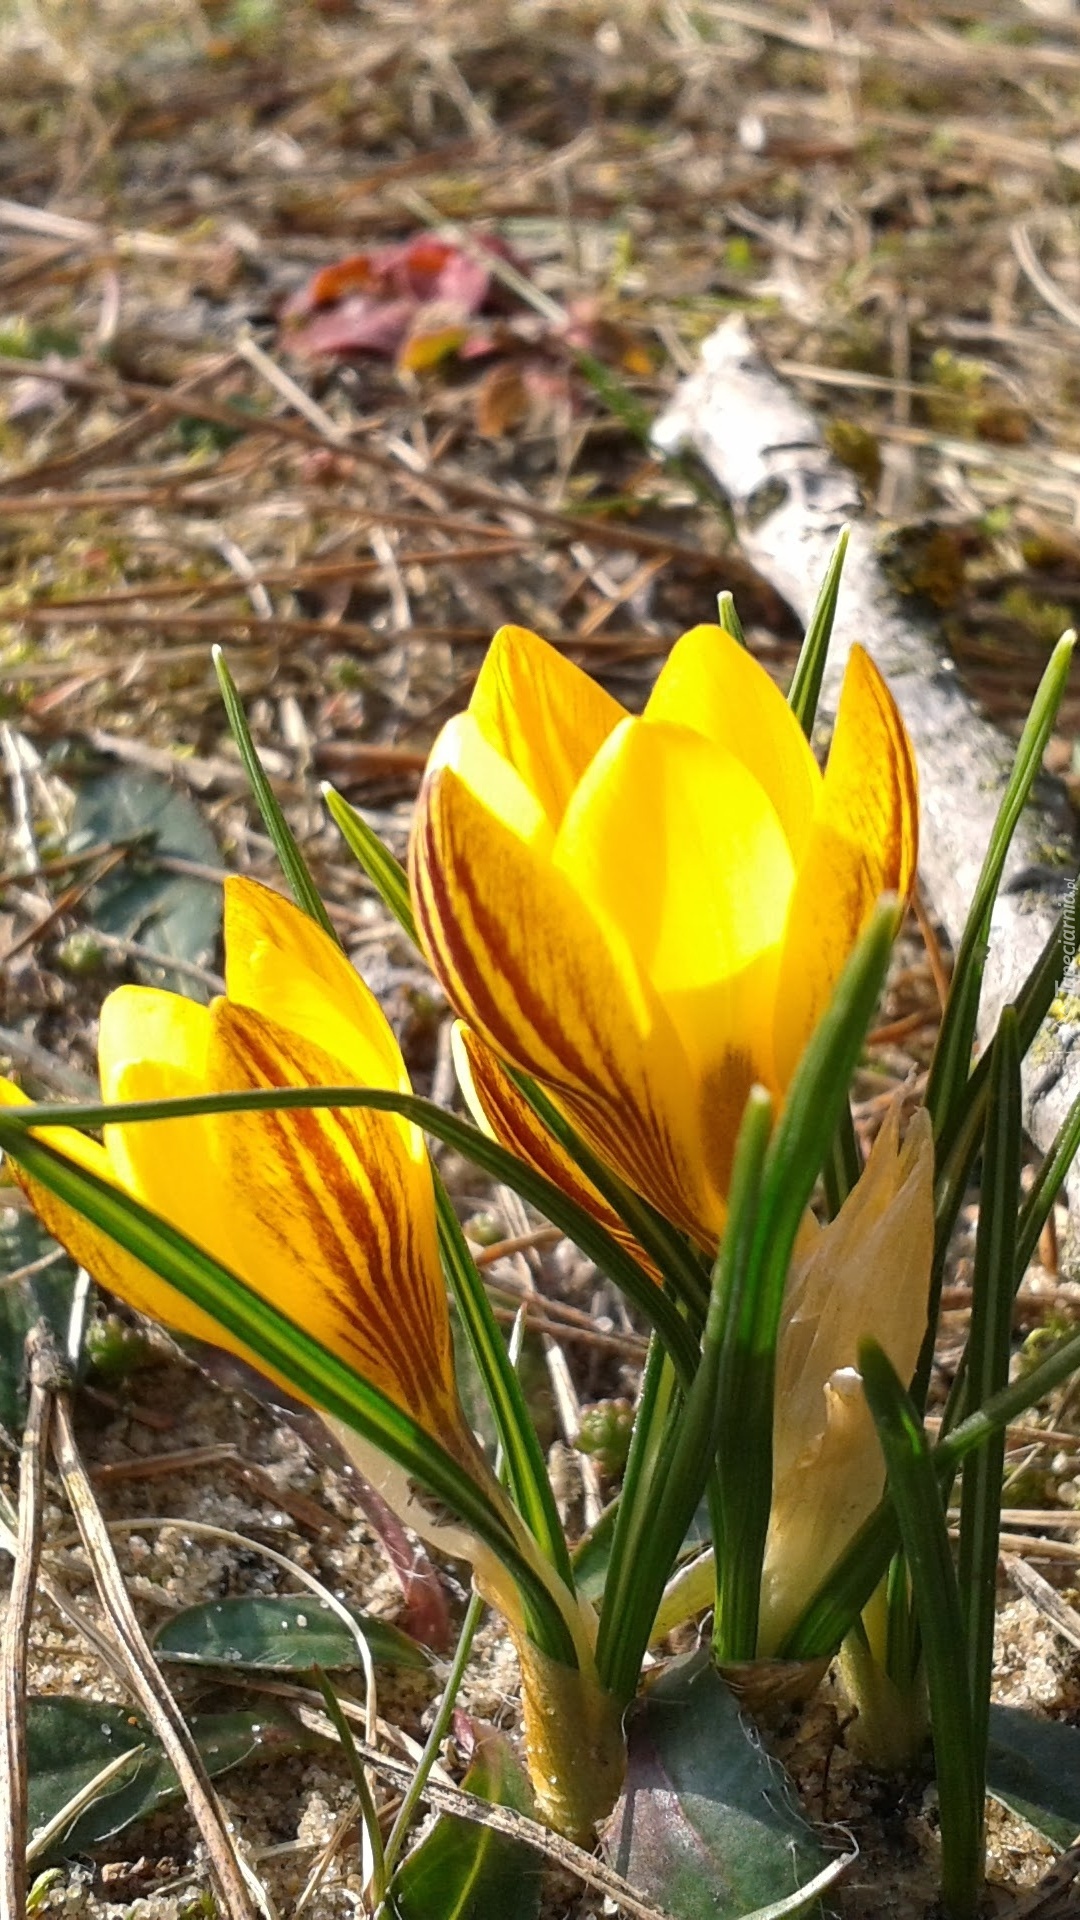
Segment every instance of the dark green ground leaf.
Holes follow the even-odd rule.
[[[36,1697],[28,1701],[27,1734],[29,1782],[29,1831],[31,1835],[49,1822],[120,1753],[143,1746],[147,1751],[101,1793],[49,1850],[48,1859],[62,1859],[110,1838],[179,1794],[176,1778],[145,1722],[135,1711],[64,1696]],[[251,1758],[275,1759],[318,1746],[318,1740],[282,1708],[265,1702],[258,1709],[222,1714],[192,1715],[189,1723],[209,1773],[217,1776]]]
[[[165,963],[170,956],[207,966],[213,963],[222,920],[221,893],[217,886],[191,876],[159,870],[136,850],[93,889],[88,900],[89,917],[101,931],[136,941],[163,955],[163,967],[136,966],[146,981],[197,997],[205,997],[190,976],[172,971]],[[187,795],[157,776],[120,767],[85,781],[77,797],[69,843],[71,851],[138,838],[145,842],[148,853],[169,854],[216,868],[221,866],[217,845],[198,805]]]
[[[327,1671],[354,1670],[362,1663],[356,1639],[333,1609],[313,1596],[240,1597],[188,1607],[164,1622],[155,1638],[155,1652],[168,1659],[192,1664],[230,1665],[272,1671],[308,1672],[315,1664]],[[424,1650],[404,1632],[390,1624],[356,1611],[354,1615],[376,1662],[421,1669],[430,1665]]]
[[[1080,1727],[1041,1718],[1016,1708],[995,1705],[990,1708],[990,1734],[987,1764],[987,1791],[1060,1848],[1071,1846],[1080,1830]]]
[[[767,1756],[753,1728],[741,1717],[732,1694],[701,1652],[672,1664],[650,1689],[629,1720],[629,1755],[626,1787],[608,1825],[604,1843],[607,1858],[641,1893],[682,1920],[732,1920],[798,1894],[826,1866],[826,1856],[800,1812],[785,1773]]]
[[[29,1329],[44,1317],[61,1353],[66,1350],[76,1272],[76,1266],[27,1210],[0,1209],[0,1429],[15,1446],[20,1441],[26,1409],[24,1386],[24,1342]],[[7,1277],[54,1254],[56,1258],[45,1268],[5,1285]]]
[[[414,1850],[393,1878],[387,1908],[393,1920],[535,1920],[540,1904],[542,1862],[532,1847],[456,1816],[441,1816],[427,1838]],[[529,1784],[506,1737],[491,1728],[480,1729],[476,1753],[463,1782],[465,1789],[493,1803],[533,1816],[534,1808]]]

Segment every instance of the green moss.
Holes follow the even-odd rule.
[[[1020,1349],[1017,1358],[1018,1373],[1021,1377],[1034,1369],[1061,1340],[1075,1331],[1074,1321],[1064,1316],[1051,1315],[1044,1325],[1034,1330],[1028,1335]]]
[[[0,321],[0,353],[8,357],[41,360],[51,353],[70,358],[79,353],[82,343],[79,336],[73,329],[46,323],[33,324],[23,316],[12,316]]]
[[[876,436],[864,426],[840,417],[834,417],[825,424],[826,443],[837,459],[852,471],[869,491],[875,491],[880,481],[882,469],[882,456],[879,442]]]
[[[1053,646],[1075,622],[1075,608],[1032,593],[1028,588],[1019,585],[1009,589],[1003,596],[1001,603],[1002,611],[1021,625],[1037,640],[1048,647]]]

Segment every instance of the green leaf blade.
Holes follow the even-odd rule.
[[[338,946],[340,940],[263,766],[251,735],[243,705],[221,648],[214,646],[212,655],[227,718],[261,817],[295,901]]]
[[[359,813],[328,783],[322,790],[326,806],[350,851],[375,888],[383,903],[413,944],[420,947],[411,904],[407,874],[394,855]]]
[[[841,581],[851,530],[845,525],[840,532],[807,627],[803,643],[788,694],[788,702],[808,740],[812,737],[834,623]]]
[[[932,1062],[926,1100],[941,1147],[947,1151],[959,1126],[969,1094],[969,1078],[990,930],[991,917],[1015,829],[1042,766],[1043,757],[1065,689],[1076,641],[1076,633],[1068,632],[1054,648],[1029,713],[976,886],[956,960],[949,995]]]
[[[1020,1059],[1015,1009],[1004,1009],[994,1043],[983,1164],[982,1196],[976,1243],[970,1332],[966,1352],[966,1405],[979,1406],[1007,1385],[1009,1379],[1016,1254],[1016,1230],[1022,1155]],[[996,1587],[1005,1435],[995,1434],[963,1470],[958,1566],[972,1702],[973,1763],[984,1781],[996,1609]]]
[[[964,1620],[934,1464],[918,1412],[882,1349],[868,1340],[859,1349],[859,1367],[886,1464],[889,1490],[898,1518],[920,1627],[927,1677],[941,1815],[943,1896],[951,1920],[969,1920],[977,1907],[983,1867],[983,1809],[981,1771],[974,1756],[974,1728],[968,1671],[959,1654],[966,1646]]]

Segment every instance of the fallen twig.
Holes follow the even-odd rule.
[[[256,1920],[257,1908],[216,1795],[190,1731],[148,1647],[130,1601],[112,1546],[77,1446],[68,1396],[56,1396],[53,1439],[54,1454],[103,1605],[126,1658],[130,1686],[176,1775],[207,1852],[210,1871],[228,1920]]]
[[[40,1325],[28,1337],[26,1349],[30,1384],[29,1403],[21,1450],[17,1539],[10,1593],[0,1641],[0,1660],[3,1724],[0,1740],[0,1832],[6,1837],[0,1860],[0,1920],[24,1920],[28,1887],[26,1847],[27,1831],[26,1695],[28,1641],[41,1546],[46,1454],[58,1374],[51,1348]]]

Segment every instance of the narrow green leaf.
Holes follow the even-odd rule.
[[[969,1077],[993,908],[1015,828],[1039,772],[1071,666],[1076,634],[1069,632],[1055,646],[1028,716],[976,887],[957,956],[948,999],[931,1066],[926,1103],[934,1121],[936,1137],[947,1147],[956,1127]]]
[[[384,1849],[384,1870],[388,1877],[392,1875],[432,1770],[438,1761],[443,1740],[449,1730],[485,1607],[482,1597],[474,1591],[469,1600],[451,1665],[442,1694],[435,1708],[425,1743],[409,1785],[402,1798]]]
[[[1063,1338],[1042,1360],[965,1417],[947,1436],[940,1439],[934,1455],[942,1462],[942,1471],[953,1469],[988,1440],[1052,1393],[1080,1369],[1080,1332]]]
[[[850,527],[844,526],[840,532],[808,624],[788,696],[788,701],[808,740],[812,736],[834,623],[840,585],[850,534]]]
[[[756,1645],[758,1594],[750,1599],[749,1584],[737,1562],[744,1541],[755,1536],[762,1490],[754,1475],[756,1448],[751,1447],[749,1473],[742,1457],[741,1421],[746,1418],[749,1382],[743,1374],[739,1340],[757,1244],[772,1117],[771,1101],[757,1088],[748,1101],[738,1141],[731,1190],[731,1212],[714,1271],[714,1285],[703,1345],[702,1375],[707,1373],[714,1406],[713,1444],[716,1460],[716,1536],[714,1557],[716,1589],[712,1645],[718,1658],[725,1659],[727,1647],[745,1640]],[[770,1394],[767,1448],[771,1497],[771,1432],[773,1412]],[[727,1398],[734,1381],[735,1394]]]
[[[912,1394],[917,1404],[924,1407],[932,1371],[942,1286],[949,1243],[982,1143],[990,1083],[991,1052],[987,1049],[977,1063],[958,1100],[951,1126],[937,1140],[938,1172],[935,1199],[935,1254],[928,1305],[928,1326],[912,1385]],[[1060,986],[1066,964],[1064,915],[1061,915],[1015,1001],[1020,1055],[1025,1056],[1034,1042]]]
[[[215,645],[212,655],[227,718],[262,819],[296,903],[323,929],[336,944],[340,942],[320,894],[268,779],[253,742],[242,703],[221,648]]]
[[[723,590],[718,597],[718,625],[740,644],[745,647],[747,638],[737,611],[733,595],[730,590]]]
[[[964,1621],[935,1466],[918,1411],[882,1349],[871,1340],[860,1347],[858,1365],[885,1459],[890,1492],[898,1518],[918,1615],[926,1669],[941,1816],[942,1894],[951,1920],[969,1920],[977,1908],[983,1868],[983,1804],[981,1770],[974,1755],[974,1729],[968,1672],[957,1653],[966,1646]]]
[[[651,1524],[656,1508],[653,1496],[660,1464],[670,1448],[674,1422],[681,1416],[684,1403],[670,1361],[658,1339],[652,1339],[645,1364],[621,1493],[610,1510],[610,1534],[603,1579],[596,1595],[599,1606],[596,1664],[603,1686],[617,1693],[616,1679],[633,1660],[625,1651],[634,1634],[633,1602],[636,1569],[644,1532]]]
[[[184,1295],[317,1407],[334,1416],[385,1453],[463,1521],[501,1559],[546,1630],[545,1651],[574,1665],[574,1651],[565,1624],[541,1576],[525,1557],[487,1494],[417,1423],[314,1338],[180,1232],[114,1185],[79,1167],[12,1122],[12,1109],[0,1114],[0,1146],[38,1182]]]
[[[596,1664],[604,1690],[627,1702],[634,1693],[663,1586],[683,1540],[669,1541],[665,1504],[673,1479],[673,1461],[686,1408],[666,1360],[644,1382],[644,1393],[634,1420],[634,1441],[628,1461],[628,1479],[619,1498],[600,1608],[600,1628],[596,1642]]]
[[[358,812],[328,783],[321,788],[325,804],[347,845],[385,905],[414,945],[419,944],[411,903],[407,874],[394,855]]]
[[[169,1100],[126,1103],[32,1104],[4,1109],[2,1124],[24,1138],[31,1130],[70,1125],[89,1127],[223,1113],[285,1110],[295,1108],[364,1108],[398,1113],[466,1157],[496,1180],[510,1186],[579,1246],[638,1307],[671,1354],[681,1378],[689,1381],[696,1367],[697,1346],[685,1322],[665,1292],[595,1220],[553,1184],[470,1123],[417,1096],[354,1087],[258,1089],[226,1094],[205,1094]]]
[[[325,1709],[346,1760],[352,1782],[364,1838],[363,1857],[366,1875],[369,1871],[372,1894],[380,1900],[386,1888],[386,1880],[381,1825],[368,1776],[360,1758],[349,1721],[325,1672],[317,1666],[314,1673],[315,1683],[322,1696]]]
[[[559,1517],[545,1463],[517,1371],[513,1365],[451,1201],[441,1180],[435,1175],[436,1203],[440,1242],[446,1273],[476,1361],[503,1449],[509,1485],[517,1507],[545,1555],[572,1593],[573,1576],[565,1535]]]
[[[1016,1259],[1016,1226],[1022,1155],[1020,1060],[1015,1010],[1009,1006],[1003,1011],[994,1042],[973,1281],[971,1325],[967,1347],[966,1405],[980,1406],[1008,1383]],[[981,1790],[984,1781],[996,1605],[996,1585],[1005,1436],[999,1432],[965,1465],[961,1497],[958,1573],[972,1707],[972,1757]]]
[[[1066,1177],[1080,1148],[1080,1095],[1078,1095],[1066,1115],[1022,1205],[1017,1223],[1014,1285],[1019,1286],[1035,1253],[1043,1229]]]
[[[823,1169],[823,1175],[827,1212],[830,1220],[835,1218],[860,1177],[863,1169],[862,1157],[849,1104],[845,1103],[842,1109],[830,1152]]]
[[[222,1666],[259,1671],[307,1673],[316,1665],[328,1671],[353,1671],[361,1665],[356,1637],[330,1607],[313,1595],[245,1595],[189,1606],[163,1621],[152,1642],[159,1657],[196,1666]],[[430,1656],[413,1638],[387,1621],[354,1609],[350,1609],[376,1663],[425,1671],[430,1670]]]
[[[717,1515],[722,1541],[737,1535],[741,1476],[731,1470],[734,1458],[720,1378],[729,1316],[743,1286],[758,1223],[758,1202],[772,1123],[772,1101],[766,1090],[755,1086],[748,1098],[736,1144],[729,1195],[727,1223],[715,1263],[699,1368],[647,1496],[647,1521],[625,1595],[605,1593],[604,1620],[609,1613],[618,1619],[621,1665],[613,1662],[609,1684],[618,1697],[630,1700],[663,1592],[716,1463]],[[723,1575],[731,1560],[726,1551],[717,1554],[717,1616],[721,1613],[725,1591]]]
[[[718,1629],[726,1660],[752,1659],[756,1654],[760,1584],[772,1493],[772,1430],[776,1347],[789,1264],[799,1224],[832,1141],[858,1056],[883,984],[897,924],[897,905],[885,900],[875,910],[846,965],[832,999],[800,1061],[766,1157],[753,1246],[738,1288],[730,1301],[718,1386],[731,1455],[718,1463],[722,1486],[729,1472],[733,1477],[725,1492],[724,1572],[724,1617]]]
[[[921,1661],[921,1645],[917,1611],[910,1589],[906,1561],[902,1552],[897,1552],[891,1560],[886,1577],[886,1643],[885,1672],[903,1698],[908,1699],[918,1690]]]

